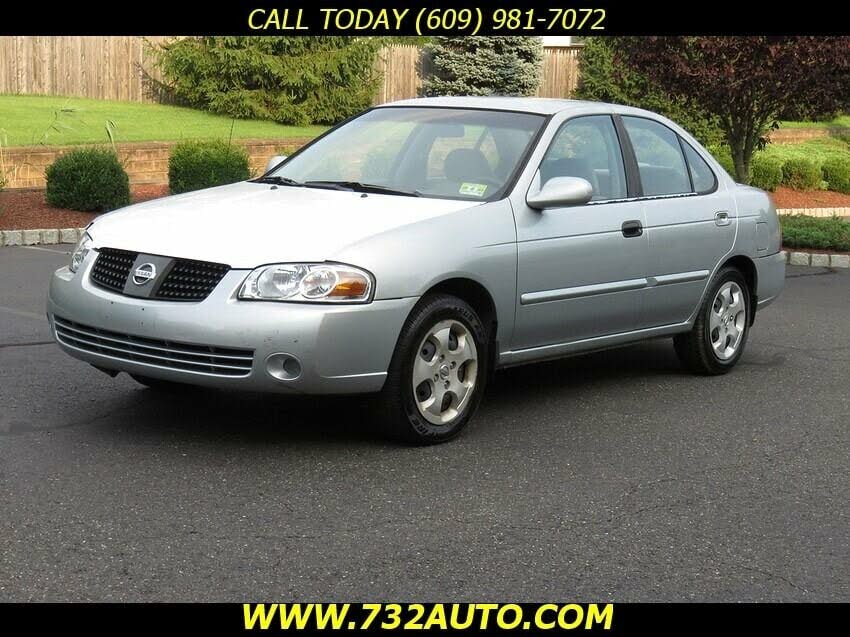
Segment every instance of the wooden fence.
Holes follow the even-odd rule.
[[[537,93],[541,97],[568,98],[572,95],[578,85],[578,60],[581,46],[573,46],[569,47],[554,47],[544,49],[544,57],[542,81]]]
[[[141,68],[149,69],[153,67],[146,53],[145,40],[154,44],[167,39],[160,37],[144,38],[133,36],[110,36],[100,37],[66,36],[57,37],[3,36],[0,40],[0,93],[55,95],[131,101],[152,101],[145,94]]]
[[[0,36],[0,94],[43,94],[143,102],[154,100],[145,89],[142,69],[157,77],[144,42],[156,44],[167,39],[163,37],[111,36],[96,37],[78,36],[47,37],[21,36]],[[383,49],[375,66],[384,76],[384,81],[376,97],[375,104],[416,96],[420,85],[420,48],[410,45],[396,45]],[[578,47],[547,47],[544,51],[543,80],[537,95],[547,97],[569,97],[576,86],[578,75]]]

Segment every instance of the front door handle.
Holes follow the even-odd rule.
[[[642,236],[643,228],[641,221],[637,220],[629,220],[624,222],[623,222],[621,227],[623,236],[629,238]]]
[[[726,226],[730,225],[731,221],[728,211],[719,211],[715,213],[715,224],[718,226]]]

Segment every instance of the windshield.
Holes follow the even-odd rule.
[[[340,188],[392,194],[485,201],[494,199],[501,195],[544,121],[544,117],[536,114],[481,110],[416,107],[388,107],[371,110],[341,126],[290,158],[263,179],[275,178],[285,185],[299,185]]]

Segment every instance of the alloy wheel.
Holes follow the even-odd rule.
[[[448,425],[462,412],[473,393],[476,384],[478,368],[478,353],[474,338],[469,329],[459,321],[450,319],[438,322],[427,332],[416,351],[412,374],[412,382],[415,402],[419,412],[428,422],[438,425]]]
[[[710,343],[717,358],[723,361],[728,360],[734,356],[738,349],[746,328],[747,315],[746,298],[740,286],[735,281],[727,281],[717,292],[709,312],[708,330]]]

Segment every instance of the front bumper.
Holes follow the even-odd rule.
[[[72,356],[102,368],[179,382],[216,387],[288,393],[321,394],[363,393],[379,391],[383,385],[400,330],[417,299],[413,297],[378,301],[362,305],[329,305],[242,301],[236,299],[236,292],[249,271],[231,270],[204,301],[193,303],[138,299],[120,295],[92,285],[88,276],[95,255],[91,254],[76,274],[63,267],[53,274],[48,295],[47,310],[54,336],[62,349]],[[116,348],[92,348],[57,336],[55,317],[105,332],[113,337],[118,333],[133,338],[172,342],[186,345],[254,351],[250,367],[243,376],[225,376],[207,371],[201,366],[174,367],[170,361],[129,356],[121,351],[124,345],[107,341]],[[300,374],[284,380],[267,360],[274,354],[287,354],[300,362]]]

